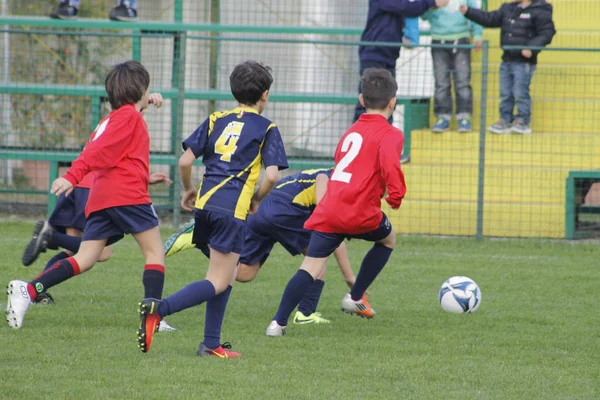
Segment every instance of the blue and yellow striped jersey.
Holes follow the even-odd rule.
[[[312,212],[317,203],[316,192],[316,179],[319,174],[325,174],[330,178],[333,168],[315,169],[302,171],[298,173],[290,175],[278,181],[274,188],[268,196],[281,196],[291,200],[292,204],[308,209]]]
[[[262,163],[265,167],[278,166],[280,170],[288,167],[285,151],[280,133],[276,125],[259,114],[253,108],[239,107],[232,110],[214,113],[195,130],[182,144],[184,150],[191,149],[197,159],[202,156],[205,172],[198,193],[195,207],[199,209],[220,212],[245,220],[248,213],[251,201],[260,173]]]

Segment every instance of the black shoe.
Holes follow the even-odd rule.
[[[40,292],[36,297],[32,303],[46,305],[52,304],[55,304],[55,302],[50,294],[46,292]]]
[[[139,303],[140,327],[137,331],[137,339],[140,350],[145,353],[149,351],[154,335],[158,329],[160,324],[161,318],[157,311],[162,300],[151,298],[146,298]]]
[[[31,239],[24,252],[22,259],[22,264],[25,266],[29,266],[36,260],[40,253],[45,252],[48,247],[48,244],[52,238],[53,228],[49,225],[47,221],[38,221],[35,228]]]
[[[78,18],[78,9],[72,6],[70,6],[68,1],[66,2],[60,2],[55,8],[49,16],[55,19],[61,19],[72,20]]]
[[[115,21],[138,21],[137,10],[131,8],[128,1],[121,1],[118,5],[111,10],[109,14],[109,19]]]

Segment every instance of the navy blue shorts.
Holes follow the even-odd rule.
[[[192,241],[200,250],[206,251],[206,245],[222,253],[235,253],[240,254],[243,248],[244,236],[246,227],[244,221],[233,217],[233,216],[217,212],[195,209],[195,225],[193,233]]]
[[[246,233],[243,252],[240,256],[240,263],[251,265],[257,263],[263,264],[268,257],[275,243],[279,243],[293,256],[300,254],[308,247],[311,235],[311,231],[305,229],[304,224],[311,214],[309,210],[303,210],[291,204],[282,202],[267,195],[261,204],[256,214],[248,216]]]
[[[62,194],[58,198],[57,203],[50,217],[48,222],[56,230],[65,234],[66,228],[75,228],[83,232],[86,223],[85,212],[85,207],[88,199],[90,188],[85,188],[75,187],[68,197]]]
[[[134,234],[146,231],[159,225],[158,218],[152,204],[145,204],[141,205],[119,206],[105,209],[91,213],[87,218],[82,241],[92,240],[108,239],[107,246],[112,244],[122,239],[125,234]]]
[[[332,254],[339,246],[345,238],[352,239],[360,239],[372,242],[377,242],[386,238],[392,232],[392,227],[386,215],[382,212],[383,217],[379,226],[374,230],[363,234],[355,235],[351,235],[335,233],[325,233],[314,231],[312,232],[307,252],[307,256],[315,258],[325,258]]]

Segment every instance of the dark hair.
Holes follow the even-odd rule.
[[[365,108],[378,110],[383,109],[387,106],[391,99],[395,98],[398,88],[396,80],[388,70],[379,68],[367,68],[364,72],[361,78],[361,91],[363,98]]]
[[[265,91],[270,89],[273,82],[273,78],[271,74],[271,68],[252,60],[248,60],[236,66],[230,76],[230,83],[231,91],[234,97],[240,104],[253,105],[258,102]]]
[[[143,65],[136,61],[126,61],[126,62],[115,65],[107,75],[105,79],[105,87],[108,94],[108,98],[113,110],[115,110],[127,104],[134,104],[141,100],[144,94],[149,87],[150,79],[149,73]]]

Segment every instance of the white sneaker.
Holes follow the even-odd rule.
[[[286,326],[282,326],[277,323],[277,321],[273,320],[270,324],[266,330],[266,336],[272,337],[285,336],[286,332]]]
[[[6,311],[6,315],[7,321],[10,327],[17,329],[22,327],[24,318],[30,304],[31,300],[27,290],[27,282],[17,280],[9,281],[7,288],[8,299]]]
[[[177,329],[169,325],[165,320],[161,320],[157,331],[160,332],[172,332],[177,330]]]

